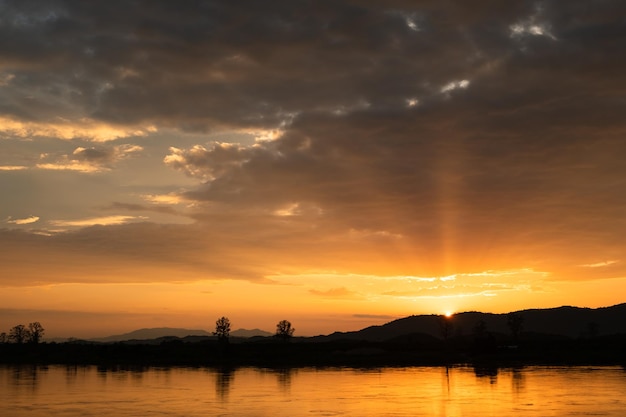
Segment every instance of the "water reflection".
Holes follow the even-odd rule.
[[[28,417],[34,415],[53,415],[57,417],[74,417],[78,415],[113,415],[122,417],[155,414],[163,416],[264,415],[296,417],[318,415],[356,415],[370,417],[383,415],[435,417],[466,416],[497,417],[560,415],[598,415],[621,417],[626,406],[626,374],[622,367],[587,368],[551,368],[529,367],[520,368],[470,367],[353,369],[345,368],[319,369],[309,368],[289,369],[221,368],[116,368],[76,367],[0,366],[0,401],[13,417]]]
[[[513,393],[518,396],[525,390],[525,381],[526,377],[524,372],[522,368],[511,368],[512,389]]]
[[[446,366],[445,369],[445,376],[443,380],[445,381],[445,385],[446,391],[449,397],[450,391],[450,367]]]
[[[229,394],[234,377],[234,369],[230,368],[222,368],[215,371],[215,386],[217,398],[222,402],[227,402],[228,400]]]
[[[34,393],[37,391],[39,384],[41,373],[45,373],[48,368],[44,366],[30,365],[18,365],[12,368],[11,378],[12,382],[11,387],[17,391],[25,390]]]
[[[488,379],[490,384],[496,384],[498,375],[498,367],[489,365],[475,365],[473,369],[474,369],[474,373],[476,377],[480,380],[481,379]]]
[[[66,382],[67,384],[71,384],[75,383],[78,373],[78,366],[76,365],[67,365],[65,369],[65,374]]]
[[[283,392],[289,392],[291,385],[292,381],[292,377],[297,373],[297,370],[292,368],[284,368],[280,369],[274,370],[275,375],[276,375],[279,386]]]

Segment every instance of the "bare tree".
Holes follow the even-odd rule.
[[[31,343],[38,344],[41,340],[45,331],[45,330],[42,325],[38,322],[33,322],[28,324],[29,336],[28,341]]]
[[[284,340],[285,341],[289,340],[293,335],[294,331],[295,333],[295,328],[293,328],[290,322],[286,320],[282,320],[277,324],[276,328],[276,332],[275,336]]]
[[[8,342],[8,336],[5,332],[1,332],[3,333],[0,333],[0,344],[3,344]]]
[[[20,324],[21,325],[17,325],[10,329],[8,338],[11,341],[18,344],[21,344],[28,340],[30,336],[29,331],[24,325]]]
[[[228,318],[223,316],[216,321],[215,331],[213,333],[219,340],[223,342],[227,342],[229,338],[230,334],[231,327],[230,322]]]

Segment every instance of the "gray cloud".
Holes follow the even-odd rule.
[[[194,204],[195,227],[136,225],[96,228],[50,238],[56,247],[87,241],[102,249],[89,254],[121,257],[141,263],[153,258],[217,276],[257,279],[277,270],[294,270],[301,266],[367,273],[383,260],[393,272],[433,275],[464,271],[529,267],[555,272],[554,280],[624,275],[623,261],[603,270],[577,267],[607,259],[623,260],[626,154],[624,115],[626,82],[625,34],[621,1],[482,2],[341,1],[201,2],[28,2],[2,2],[0,33],[0,113],[24,123],[53,123],[61,117],[73,121],[85,118],[130,129],[137,125],[197,132],[229,130],[279,129],[283,135],[274,140],[242,145],[209,142],[187,147],[177,146],[175,134],[165,164],[198,180],[198,187],[183,194]],[[81,146],[65,158],[101,168],[108,167],[128,152],[128,148]],[[142,210],[142,206],[121,203],[128,210]],[[37,249],[47,245],[30,242]]]
[[[296,1],[251,2],[237,3],[203,1],[182,5],[164,1],[84,4],[74,1],[20,3],[4,2],[2,39],[12,39],[0,44],[0,52],[6,63],[3,67],[3,111],[25,120],[49,120],[56,117],[76,118],[76,114],[113,123],[150,123],[194,130],[204,130],[222,126],[276,127],[291,112],[334,111],[365,103],[380,108],[401,107],[407,98],[416,96],[427,102],[450,82],[475,76],[498,60],[519,56],[537,59],[554,53],[554,42],[539,36],[525,41],[524,51],[520,51],[519,40],[510,38],[510,26],[537,13],[531,2],[508,2],[506,9],[492,0],[477,4],[426,2],[374,2],[326,1],[311,3]],[[589,24],[581,23],[575,14],[580,2],[568,2],[567,7],[549,3],[542,13],[567,49],[558,54],[577,53],[576,46],[591,49],[598,40]],[[594,6],[596,19],[605,26],[616,1]],[[416,31],[409,22],[420,27]]]
[[[87,148],[83,147],[78,147],[70,154],[50,154],[46,153],[40,155],[40,160],[36,167],[41,169],[56,170],[66,170],[91,173],[105,171],[113,167],[118,162],[142,151],[142,147],[137,145],[123,144],[125,145],[91,147]]]

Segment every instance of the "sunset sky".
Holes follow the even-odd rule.
[[[598,307],[626,302],[626,4],[623,0],[513,1],[305,0],[169,1],[0,0],[0,330],[40,320],[48,337],[95,337],[146,327],[182,327],[212,331],[217,317],[229,316],[233,328],[274,330],[278,320],[289,319],[300,336],[354,330],[413,314],[439,314],[472,310],[497,312],[568,305]]]

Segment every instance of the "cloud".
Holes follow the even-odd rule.
[[[31,216],[26,218],[16,219],[8,218],[6,221],[7,223],[12,224],[20,225],[29,224],[37,222],[40,218],[37,216]]]
[[[64,154],[58,155],[43,154],[40,158],[42,161],[51,160],[51,162],[41,162],[35,165],[37,168],[46,170],[69,171],[76,171],[86,173],[95,173],[109,170],[117,163],[122,160],[130,157],[142,151],[142,147],[137,145],[125,144],[108,147],[103,146],[95,147],[78,147],[69,155]]]
[[[118,225],[127,223],[131,221],[140,220],[145,220],[145,217],[141,217],[120,215],[110,216],[91,218],[76,220],[51,220],[50,222],[53,226],[62,227],[86,227],[96,225],[108,226],[109,225]]]
[[[456,89],[466,89],[470,85],[470,81],[468,80],[460,80],[458,81],[453,81],[446,84],[442,87],[440,91],[443,93],[446,93],[452,91]]]
[[[167,194],[147,194],[140,196],[145,200],[152,203],[159,204],[163,204],[174,205],[183,203],[184,199],[178,194],[172,193]]]
[[[19,171],[28,169],[29,168],[25,166],[11,165],[3,165],[5,166],[0,166],[0,171]]]
[[[351,299],[358,295],[357,294],[349,290],[344,287],[340,287],[336,288],[332,288],[328,290],[320,290],[310,289],[309,291],[311,294],[325,298],[339,298],[344,299],[349,298]]]
[[[145,136],[156,130],[153,126],[140,127],[116,126],[110,124],[82,118],[78,120],[72,120],[66,119],[47,121],[29,121],[19,120],[13,117],[4,117],[0,116],[0,131],[5,135],[9,135],[21,138],[46,137],[52,137],[64,140],[82,139],[97,142],[104,142],[116,140],[122,138]]]
[[[14,74],[6,73],[2,74],[0,74],[0,86],[4,86],[8,85],[15,76]]]
[[[353,317],[358,318],[372,319],[391,320],[397,319],[399,317],[389,315],[385,315],[367,314],[354,314]]]
[[[276,254],[272,243],[266,248],[259,248],[258,237],[233,234],[233,227],[219,227],[219,220],[214,226],[182,225],[177,224],[161,225],[146,222],[135,216],[109,216],[102,218],[57,221],[57,226],[68,230],[45,234],[33,232],[28,233],[15,229],[0,229],[0,261],[3,265],[3,273],[0,277],[0,287],[18,287],[59,283],[127,283],[186,282],[204,280],[241,280],[267,284],[273,281],[264,277],[269,264],[274,264]],[[281,262],[281,268],[294,263],[294,259],[287,259],[285,263]],[[293,254],[284,251],[283,257],[292,258]],[[250,225],[243,225],[241,230],[245,230]]]
[[[0,51],[5,59],[3,93],[6,98],[6,117],[15,121],[11,130],[22,136],[53,136],[66,139],[81,137],[99,142],[146,134],[150,129],[172,127],[189,131],[212,131],[233,128],[271,131],[279,128],[296,114],[320,111],[339,115],[370,108],[396,108],[404,106],[407,95],[428,101],[444,86],[506,54],[514,47],[505,24],[501,27],[493,22],[515,25],[520,18],[536,12],[521,2],[507,8],[485,1],[474,10],[460,3],[440,4],[433,2],[414,4],[399,0],[385,3],[338,1],[331,4],[275,0],[261,6],[248,1],[245,5],[205,1],[184,6],[153,0],[147,10],[143,1],[127,5],[123,17],[112,5],[92,4],[88,8],[69,2],[50,3],[38,2],[27,8],[19,3],[4,6],[1,37],[14,40]],[[25,19],[36,24],[14,24]],[[542,19],[548,20],[553,17],[544,12]]]
[[[618,260],[611,260],[607,261],[599,262],[588,264],[579,265],[579,266],[587,268],[600,268],[609,266],[615,264],[619,262]]]
[[[49,151],[36,165],[42,169],[113,173],[114,168],[166,131],[169,148],[152,148],[174,177],[179,171],[197,182],[182,192],[132,190],[150,203],[185,203],[194,227],[125,224],[139,219],[125,215],[116,227],[88,228],[95,220],[57,220],[57,227],[86,227],[90,230],[52,236],[47,244],[79,250],[88,259],[97,258],[98,248],[115,259],[133,260],[144,266],[153,255],[162,263],[180,266],[214,277],[260,281],[276,274],[321,268],[343,274],[440,277],[454,274],[527,269],[549,274],[551,280],[590,280],[623,275],[622,266],[580,268],[601,259],[618,259],[626,248],[623,241],[626,167],[619,156],[626,153],[623,93],[626,89],[623,24],[616,18],[621,2],[543,2],[540,10],[531,2],[367,2],[196,2],[183,4],[154,0],[129,3],[121,15],[117,6],[102,1],[86,7],[77,2],[4,3],[0,38],[13,40],[0,45],[0,106],[4,136],[43,142],[48,136],[72,141],[73,151]],[[244,132],[255,137],[237,144],[210,136],[218,132]],[[115,197],[112,207],[136,212],[158,209]],[[189,144],[180,138],[192,132],[199,141]],[[21,234],[9,237],[27,242]]]
[[[213,179],[227,172],[230,168],[240,166],[248,160],[256,147],[247,147],[229,143],[216,143],[211,144],[209,150],[201,145],[197,145],[187,150],[182,150],[174,147],[170,148],[170,154],[164,158],[164,163],[172,168],[183,171],[190,176],[199,178],[205,181]]]
[[[123,210],[139,212],[153,212],[174,215],[181,216],[185,216],[185,214],[171,207],[167,206],[163,206],[162,204],[158,203],[158,205],[148,205],[128,203],[114,202],[109,206],[103,208],[103,210],[115,211],[119,211]],[[143,216],[142,219],[146,219]],[[174,203],[168,203],[171,204],[176,204]]]
[[[45,163],[41,163],[36,165],[37,168],[45,170],[62,171],[74,171],[86,173],[90,173],[101,172],[104,168],[96,165],[92,165],[87,163],[81,163],[77,161],[66,161],[68,162]]]

